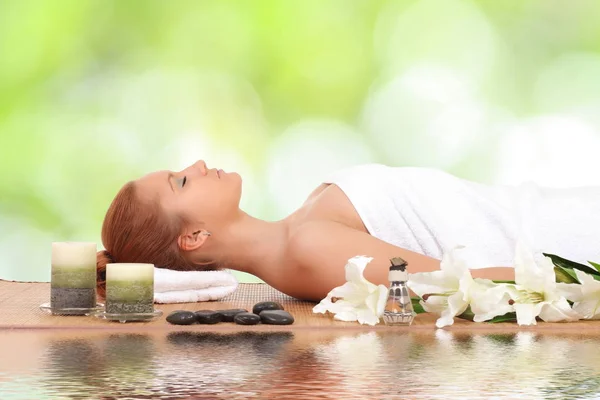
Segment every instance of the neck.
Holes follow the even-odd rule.
[[[241,210],[239,215],[230,223],[218,230],[211,230],[211,236],[203,253],[220,262],[224,267],[252,274],[264,280],[265,273],[283,263],[288,233],[288,223],[286,219],[275,222],[269,222],[252,217]]]

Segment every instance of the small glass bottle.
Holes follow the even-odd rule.
[[[389,270],[389,277],[390,285],[388,297],[384,312],[383,319],[386,325],[401,325],[408,326],[413,322],[415,314],[413,308],[408,288],[406,283],[408,280],[407,262],[398,256],[390,260],[392,264]]]

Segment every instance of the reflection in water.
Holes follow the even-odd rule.
[[[186,394],[220,396],[231,399],[234,393],[241,398],[258,394],[261,388],[260,382],[275,374],[280,365],[285,362],[286,353],[284,347],[295,337],[289,332],[254,332],[250,331],[230,334],[224,334],[201,332],[175,332],[167,335],[169,354],[161,360],[162,364],[168,363],[170,368],[161,370],[158,375],[160,380],[172,383],[171,377],[177,375],[180,386],[171,388],[171,393],[175,390],[182,395]]]
[[[242,398],[363,398],[367,399],[410,398],[468,398],[472,399],[503,398],[598,398],[600,394],[600,337],[536,335],[530,332],[478,335],[439,330],[432,332],[328,330],[315,331],[218,333],[196,332],[149,333],[145,334],[88,332],[64,333],[32,331],[0,333],[0,346],[7,357],[0,360],[0,399],[63,398],[182,398],[186,397],[235,399]]]
[[[52,388],[60,388],[59,395],[73,397],[103,392],[109,393],[132,394],[142,392],[154,378],[153,359],[156,353],[153,340],[148,336],[141,334],[110,334],[92,339],[75,338],[51,340],[43,357],[47,373],[44,383]]]
[[[98,389],[101,385],[100,377],[103,371],[100,349],[92,342],[84,339],[76,338],[77,339],[59,340],[50,343],[46,352],[42,357],[46,361],[44,366],[48,373],[44,378],[44,385],[50,388],[55,387],[61,387],[61,395],[73,397],[79,395],[83,392],[92,392]]]

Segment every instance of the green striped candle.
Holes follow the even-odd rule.
[[[97,248],[96,243],[82,242],[53,242],[52,246],[51,267],[51,308],[56,310],[71,308],[92,308],[96,306],[96,256]]]
[[[106,273],[106,313],[111,314],[146,313],[152,313],[154,310],[153,306],[154,292],[154,264],[126,263],[113,263],[107,264]]]

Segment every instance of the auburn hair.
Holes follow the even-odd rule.
[[[177,239],[182,231],[183,220],[175,216],[169,216],[161,207],[157,200],[143,201],[138,194],[135,182],[131,181],[124,185],[112,202],[106,214],[102,228],[102,241],[106,250],[97,253],[97,289],[100,296],[105,298],[106,288],[106,263],[150,263],[160,268],[166,268],[176,270],[192,270],[195,266],[184,257],[177,243]]]

